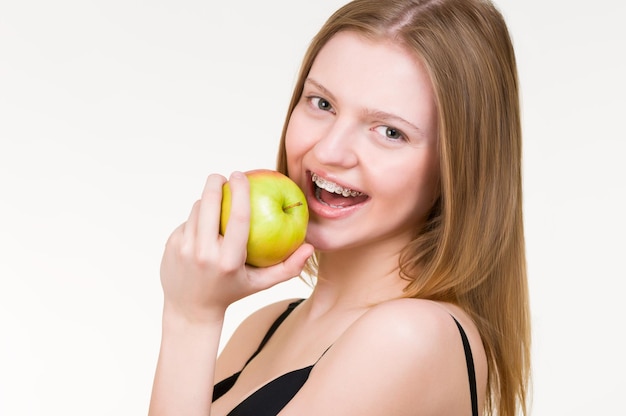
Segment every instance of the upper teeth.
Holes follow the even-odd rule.
[[[351,196],[353,197],[363,195],[363,193],[358,191],[350,190],[352,189],[345,188],[332,182],[326,180],[313,173],[312,176],[312,180],[317,186],[326,190],[329,192],[339,194],[345,197]]]

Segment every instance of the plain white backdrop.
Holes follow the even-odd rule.
[[[287,104],[305,46],[327,16],[344,1],[285,0],[222,2],[190,0],[86,1],[0,0],[0,415],[146,415],[160,337],[161,290],[159,280],[160,255],[167,236],[185,218],[209,173],[272,167]],[[624,311],[626,179],[624,117],[626,113],[624,3],[611,0],[584,1],[499,0],[498,4],[507,19],[517,51],[523,99],[526,231],[533,323],[534,415],[624,415],[625,371]],[[228,311],[225,339],[245,315],[262,304],[285,297],[306,296],[310,289],[296,279],[237,303]]]

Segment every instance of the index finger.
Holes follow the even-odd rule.
[[[250,189],[248,180],[244,173],[240,172],[233,172],[229,179],[229,184],[231,195],[230,213],[224,236],[223,245],[224,253],[243,253],[245,258],[246,249],[250,227]],[[239,262],[242,260],[235,255],[234,261]],[[228,260],[227,255],[222,260]]]
[[[196,221],[197,232],[196,236],[199,246],[216,241],[219,233],[220,217],[222,197],[222,188],[226,180],[222,175],[216,174],[211,174],[207,179],[202,193]]]

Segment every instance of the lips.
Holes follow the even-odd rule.
[[[342,186],[323,178],[312,172],[311,177],[313,185],[315,198],[320,203],[328,207],[340,209],[354,206],[364,202],[370,197],[367,194]]]

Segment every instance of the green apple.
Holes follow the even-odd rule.
[[[306,234],[309,216],[307,203],[304,194],[297,184],[285,175],[276,171],[265,169],[258,169],[245,172],[250,184],[250,230],[247,245],[247,254],[246,263],[258,267],[267,267],[281,262],[293,253],[304,241]],[[228,182],[223,187],[221,213],[220,234],[224,235],[226,230],[231,210],[231,193]]]

